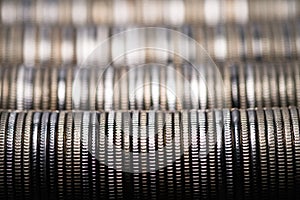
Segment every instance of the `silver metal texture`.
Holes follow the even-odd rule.
[[[150,195],[154,198],[166,196],[170,198],[229,198],[233,199],[248,198],[270,199],[276,195],[281,198],[294,198],[299,188],[298,139],[299,110],[295,107],[288,108],[242,109],[195,110],[171,111],[145,111],[73,112],[1,111],[1,118],[0,129],[3,133],[0,141],[4,144],[0,156],[4,158],[0,164],[2,172],[1,187],[6,188],[0,191],[1,197],[6,198],[11,197],[17,199],[39,198],[44,197],[48,199],[76,198],[85,198],[94,199],[99,197],[116,198],[146,197]]]

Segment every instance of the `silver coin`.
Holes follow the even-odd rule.
[[[234,153],[233,157],[234,162],[233,166],[234,168],[233,173],[234,171],[234,190],[236,191],[235,196],[236,200],[242,198],[243,193],[242,188],[243,190],[243,178],[242,173],[243,169],[242,164],[243,160],[242,153],[242,145],[241,141],[242,137],[241,126],[240,113],[238,109],[233,109],[231,112],[232,128],[234,143],[233,149],[236,150],[232,153]]]
[[[66,177],[65,177],[67,173],[64,169],[65,167],[65,155],[64,155],[67,150],[65,146],[65,144],[68,140],[69,143],[69,139],[67,137],[68,136],[67,134],[65,139],[65,127],[66,115],[67,115],[65,111],[61,111],[59,114],[58,118],[57,133],[57,141],[56,143],[57,147],[55,153],[55,154],[57,158],[57,189],[58,191],[57,198],[64,198],[64,182]],[[67,164],[70,165],[70,163]]]
[[[287,105],[292,106],[290,105],[295,106],[297,105],[296,98],[296,90],[294,78],[293,69],[293,63],[289,63],[285,64],[286,65],[281,67],[284,68],[285,66],[285,73],[286,89],[287,101]]]
[[[50,76],[51,70],[49,68],[45,68],[43,71],[42,84],[42,109],[46,110],[50,108],[50,102],[51,96],[50,98],[51,92],[51,85],[49,88],[49,86],[51,82],[50,80]]]
[[[268,73],[269,68],[270,67],[265,64],[264,64],[260,67],[262,68],[260,73],[262,77],[262,83],[261,85],[262,89],[263,101],[263,105],[266,107],[271,107],[272,103],[271,94],[271,88],[273,88],[269,80],[268,76],[269,72]]]
[[[295,85],[294,83],[295,90],[295,94],[294,94],[296,98],[296,104],[294,105],[299,106],[300,106],[300,68],[298,63],[297,62],[293,62],[292,64],[294,77]]]
[[[266,64],[266,66],[268,70],[269,83],[270,87],[270,91],[272,106],[280,106],[279,101],[279,89],[277,76],[276,71],[276,65],[273,67],[269,66],[272,64]],[[271,89],[272,88],[274,89]]]
[[[294,144],[294,150],[295,168],[295,173],[294,175],[296,187],[294,190],[296,194],[299,189],[300,189],[300,161],[299,157],[300,153],[300,143],[299,124],[299,118],[298,109],[297,109],[293,107],[290,110],[291,119],[293,132]]]
[[[58,101],[58,96],[56,95],[58,95],[57,91],[58,87],[58,81],[57,83],[58,77],[58,69],[56,68],[52,68],[50,74],[51,72],[50,77],[50,101],[49,99],[50,108],[51,110],[55,110],[56,109],[58,104],[57,99]]]
[[[133,191],[135,191],[134,197],[140,197],[140,193],[141,189],[139,172],[141,172],[140,165],[140,158],[139,151],[140,147],[139,142],[138,140],[140,135],[139,130],[139,121],[140,123],[139,113],[138,111],[134,111],[132,112],[132,116],[131,123],[132,127],[131,131],[132,135],[132,162],[133,178],[132,183]],[[160,140],[158,144],[159,145],[161,144],[160,148],[162,148],[163,142],[163,138],[161,133],[161,137],[158,139]],[[163,161],[164,155],[160,156],[159,157],[159,163],[161,158]]]
[[[82,194],[82,198],[89,198],[89,192],[90,194],[89,185],[90,184],[89,175],[89,137],[91,133],[90,132],[90,112],[86,111],[87,112],[83,112],[81,130],[81,134],[80,138],[81,138],[80,146],[81,150],[81,167],[80,171],[81,177],[81,181],[82,189],[81,187]]]
[[[117,113],[116,111],[115,124],[114,142],[115,148],[115,166],[116,174],[115,172],[116,188],[117,198],[123,198],[124,193],[122,192],[124,191],[123,186],[124,185],[123,180],[123,174],[122,172],[123,168],[123,164],[124,160],[123,157],[122,138],[123,138],[122,133],[122,118],[123,112],[119,111]],[[147,147],[147,145],[144,146]]]
[[[260,187],[258,184],[259,184],[259,179],[258,181],[259,175],[259,170],[258,172],[259,167],[258,158],[259,157],[257,149],[257,136],[256,123],[257,123],[255,110],[253,109],[248,109],[247,111],[248,123],[249,137],[250,157],[250,163],[251,183],[251,189],[252,197],[255,199],[259,198],[258,197],[258,191]]]
[[[144,109],[146,110],[150,110],[152,106],[151,105],[151,71],[150,67],[146,67],[144,70],[144,79],[143,83],[144,97]]]
[[[104,106],[104,110],[109,110],[113,109],[113,94],[114,88],[113,90],[114,73],[115,73],[113,68],[111,67],[110,67],[106,69],[104,76]]]
[[[31,142],[30,157],[31,167],[30,165],[31,176],[31,180],[30,184],[34,199],[35,198],[39,198],[40,194],[39,192],[40,186],[38,176],[39,178],[39,169],[38,162],[39,164],[38,155],[38,145],[39,139],[40,125],[42,112],[34,112],[32,122]]]
[[[166,112],[165,115],[165,124],[164,126],[165,130],[164,137],[165,143],[164,141],[165,154],[166,174],[167,177],[166,178],[167,190],[171,192],[170,198],[174,198],[175,192],[174,174],[175,174],[174,168],[173,166],[175,158],[174,155],[174,147],[173,128],[173,122],[174,112]]]
[[[13,159],[14,155],[13,150],[14,152],[14,140],[15,126],[17,119],[17,113],[15,112],[10,112],[9,115],[8,120],[6,133],[5,152],[5,175],[6,189],[7,197],[9,198],[13,198],[14,194],[13,181]]]
[[[30,199],[31,197],[31,186],[32,188],[31,181],[31,151],[32,135],[31,137],[32,131],[33,123],[33,112],[29,111],[26,116],[25,120],[25,124],[23,138],[23,161],[22,159],[23,172],[22,177],[23,175],[23,183],[24,199]]]
[[[225,194],[225,182],[223,174],[224,173],[222,169],[225,167],[222,158],[224,144],[223,140],[224,141],[223,129],[224,123],[222,110],[218,109],[216,109],[215,111],[214,109],[215,115],[215,126],[216,142],[215,146],[216,150],[216,170],[217,188],[220,192],[219,191],[218,196],[223,197]]]
[[[37,48],[38,46],[37,57],[37,61],[42,64],[45,64],[50,61],[51,53],[51,28],[47,26],[41,26],[38,31],[38,42]]]
[[[191,153],[190,154],[190,158],[191,178],[191,182],[193,190],[193,198],[199,198],[200,196],[200,166],[201,168],[199,157],[199,149],[198,126],[199,126],[197,112],[193,110],[189,112],[189,124],[190,130],[189,130],[191,144],[190,142],[190,149]]]
[[[251,108],[255,107],[256,102],[255,89],[255,76],[254,65],[252,64],[247,63],[245,64],[245,68],[246,88],[246,92],[247,108]]]
[[[258,141],[257,139],[258,147],[260,168],[260,172],[261,182],[260,180],[261,186],[261,192],[262,198],[266,199],[267,197],[268,185],[268,156],[267,135],[266,121],[265,114],[263,109],[257,109],[256,111],[257,125],[257,129],[258,137],[257,135]]]
[[[98,187],[97,189],[98,183],[98,175],[97,168],[98,170],[97,163],[98,160],[97,153],[98,148],[97,141],[99,130],[99,126],[96,112],[91,112],[90,125],[90,131],[88,136],[89,138],[88,147],[89,153],[91,156],[91,163],[89,167],[90,171],[90,183],[91,197],[92,199],[96,199],[97,195]]]
[[[217,185],[217,179],[216,174],[217,174],[215,165],[216,159],[216,149],[215,147],[217,139],[216,135],[215,120],[215,112],[212,110],[208,110],[207,113],[207,129],[208,149],[208,157],[209,181],[209,192],[210,198],[216,198],[217,194],[217,188],[216,183]]]
[[[262,44],[262,32],[261,27],[256,24],[251,24],[251,26],[250,28],[252,32],[251,31],[252,47],[252,54],[253,58],[258,60],[262,58],[263,57],[263,53],[267,53],[268,52],[264,52]]]
[[[107,174],[106,165],[107,167],[106,149],[107,140],[106,133],[106,124],[107,120],[106,113],[104,112],[100,112],[99,115],[99,125],[98,142],[97,140],[98,146],[98,155],[97,157],[99,161],[99,195],[104,197],[108,197],[106,195],[106,172]]]
[[[140,120],[139,133],[140,131],[139,139],[140,147],[139,145],[140,157],[140,176],[141,188],[142,198],[146,198],[148,193],[148,178],[147,173],[149,169],[147,152],[147,117],[148,113],[144,111],[141,111],[140,114]],[[173,181],[169,181],[167,178],[167,182],[168,180],[171,185]],[[167,140],[167,135],[166,137],[166,142]],[[168,173],[168,175],[170,174],[172,173]]]
[[[27,109],[32,109],[33,107],[33,84],[34,70],[30,67],[25,69],[24,78],[24,108]]]
[[[228,109],[223,109],[223,120],[224,126],[223,124],[224,134],[224,140],[225,158],[226,178],[226,192],[227,198],[228,198],[232,199],[234,194],[234,185],[233,158],[233,140],[231,130],[231,119],[230,110]]]
[[[175,184],[176,198],[181,198],[183,194],[182,187],[183,189],[183,184],[182,180],[183,178],[181,174],[182,173],[181,169],[182,169],[181,165],[182,145],[183,144],[182,139],[182,127],[180,123],[181,123],[181,113],[179,112],[175,112],[174,115],[174,144],[175,142],[174,149],[174,155],[176,159],[175,162],[174,166],[175,180]],[[155,149],[155,137],[154,139],[155,134],[152,133],[151,132],[151,136],[153,134],[153,136],[152,140],[154,144],[153,146]],[[149,155],[149,158],[153,159],[153,163],[154,162],[155,156]],[[154,184],[151,188],[156,191],[155,185]],[[154,120],[156,119],[151,119],[150,112],[149,115],[149,122],[150,120]],[[149,130],[149,138],[150,136],[150,128]],[[153,127],[153,131],[155,130]],[[150,141],[149,139],[149,143],[150,145]],[[154,174],[153,171],[152,174]]]
[[[238,79],[239,75],[238,74],[239,68],[238,66],[242,64],[233,64],[229,66],[230,70],[230,75],[231,73],[230,79],[231,85],[227,87],[231,89],[231,95],[230,93],[232,104],[232,106],[235,107],[239,108],[240,107],[239,96],[239,83]]]
[[[279,196],[285,193],[286,189],[286,163],[285,150],[284,131],[283,122],[281,110],[278,108],[274,108],[273,110],[274,116],[276,141],[276,156],[277,166],[278,180],[277,180]],[[285,196],[280,196],[280,198],[283,197]]]
[[[10,75],[8,74],[10,74],[10,70],[7,68],[3,69],[5,70],[3,75],[2,86],[2,98],[1,103],[3,104],[0,106],[4,109],[7,109],[8,107],[8,103],[10,87],[9,80]]]
[[[5,193],[6,186],[5,185],[5,148],[6,128],[8,117],[8,113],[6,112],[1,112],[1,117],[0,126],[1,124],[0,132],[1,130],[0,139],[0,158],[1,156],[0,163],[0,185],[1,191],[0,189],[1,197],[3,197],[4,198],[6,194]]]
[[[292,190],[294,183],[294,162],[295,164],[294,155],[293,151],[294,153],[293,142],[294,144],[293,138],[291,122],[290,110],[287,108],[281,108],[282,115],[283,121],[284,139],[285,143],[285,148],[286,162],[285,160],[286,166],[286,173],[287,183],[286,181],[287,192],[289,195]]]
[[[17,80],[17,88],[16,93],[17,91],[16,96],[17,96],[16,103],[17,104],[16,107],[17,109],[22,110],[24,109],[24,88],[25,90],[24,84],[25,72],[26,68],[24,65],[20,67],[18,71]]]
[[[56,187],[59,183],[57,178],[58,161],[58,157],[56,157],[56,152],[55,152],[58,147],[57,143],[59,138],[57,137],[58,135],[58,118],[59,114],[57,112],[53,112],[50,114],[49,125],[49,130],[48,157],[48,165],[47,174],[49,177],[48,181],[49,185],[49,189],[48,190],[50,194],[50,199],[55,199],[57,192],[57,187]]]
[[[117,84],[121,85],[120,86],[120,109],[123,110],[128,110],[129,100],[129,93],[128,88],[129,86],[128,73],[132,73],[127,71],[129,70],[125,67],[123,67],[120,69],[121,73],[120,71],[121,76]],[[150,74],[149,75],[150,77]]]
[[[16,199],[21,198],[22,198],[23,194],[22,179],[22,162],[23,138],[23,134],[24,124],[26,113],[22,112],[18,113],[18,114],[14,139],[14,167],[13,171],[14,175],[14,181],[13,179],[14,185],[15,197]]]
[[[58,68],[57,87],[57,109],[61,110],[66,108],[66,93],[67,95],[66,88],[66,73],[67,69],[61,68],[59,70]]]
[[[240,110],[241,134],[241,145],[242,153],[243,177],[243,186],[244,198],[249,199],[251,196],[251,180],[250,161],[251,163],[250,156],[250,145],[249,147],[250,141],[249,134],[248,119],[246,110]]]
[[[287,98],[288,98],[287,93],[286,83],[285,78],[286,80],[285,72],[287,67],[286,66],[282,66],[282,64],[279,64],[277,70],[276,69],[278,76],[278,82],[279,98],[280,106],[282,107],[286,107],[288,105]]]
[[[66,182],[67,192],[70,197],[77,196],[81,196],[81,193],[80,193],[82,186],[81,180],[82,176],[81,171],[81,150],[82,128],[82,121],[83,113],[81,112],[75,112],[74,114],[70,113],[68,113],[67,118],[67,128],[66,132],[67,136],[66,143],[66,163],[69,163],[70,167],[66,166],[67,173],[66,176]],[[72,127],[72,123],[74,123],[74,130]]]
[[[37,110],[38,109],[42,108],[41,104],[42,102],[42,82],[43,82],[42,78],[43,70],[41,69],[36,69],[34,74],[33,87],[33,109]]]
[[[225,106],[223,107],[227,107],[229,108],[233,107],[233,97],[237,95],[236,89],[237,89],[236,75],[231,75],[231,72],[236,70],[231,70],[234,68],[234,64],[236,63],[230,64],[232,63],[226,63],[222,69],[220,69],[223,77],[224,89],[224,98]],[[200,92],[200,88],[199,87],[199,92]],[[200,87],[202,86],[198,86]]]
[[[238,84],[239,90],[239,104],[240,108],[246,108],[247,106],[247,100],[246,85],[245,68],[245,66],[241,65],[238,69],[238,80],[239,86]]]
[[[255,107],[261,108],[264,107],[263,97],[263,93],[269,88],[264,88],[263,83],[262,74],[263,69],[263,65],[261,65],[256,63],[253,65],[254,75],[254,79],[253,77],[255,88],[254,87],[255,97]]]
[[[154,110],[158,110],[160,107],[159,98],[160,100],[160,95],[159,91],[160,81],[159,74],[160,66],[156,66],[155,65],[151,66],[151,84],[151,97],[152,105]]]
[[[49,140],[48,142],[49,122],[49,115],[51,115],[47,112],[43,112],[41,117],[39,138],[38,139],[38,161],[39,165],[38,167],[39,171],[38,175],[40,179],[39,182],[40,188],[39,193],[40,191],[40,197],[43,198],[49,197],[47,195],[47,186],[48,188],[47,181],[48,183],[47,168],[48,168],[47,163],[49,159],[47,155],[48,153],[48,146]]]
[[[269,181],[269,191],[272,191],[268,194],[270,195],[269,198],[272,197],[276,197],[277,195],[277,191],[276,166],[276,146],[275,133],[274,126],[275,128],[273,111],[271,109],[267,109],[265,110],[266,122],[267,136],[268,156],[268,161],[269,175],[268,173]]]
[[[116,192],[115,194],[116,189],[116,185],[115,172],[115,148],[114,144],[115,122],[115,111],[109,111],[108,113],[107,120],[107,124],[106,135],[107,133],[106,153],[107,165],[108,167],[106,175],[107,176],[107,180],[108,194],[109,198],[116,198]]]
[[[182,131],[183,137],[182,135],[183,141],[183,165],[183,181],[184,185],[183,187],[185,192],[184,193],[184,197],[187,198],[191,198],[191,196],[190,191],[192,187],[191,182],[191,176],[190,163],[189,165],[190,158],[189,149],[191,142],[190,136],[189,117],[189,112],[185,110],[183,110],[181,114],[182,114],[181,127],[182,125]]]
[[[10,109],[15,109],[16,107],[16,98],[17,94],[16,87],[17,83],[16,79],[17,81],[16,75],[17,77],[17,68],[16,66],[12,66],[12,68],[10,70],[10,78],[9,76],[10,80],[10,90],[9,101],[9,105],[8,105]]]
[[[201,197],[206,198],[208,198],[209,192],[208,194],[209,186],[209,176],[208,178],[209,169],[207,157],[209,154],[210,148],[209,150],[208,135],[213,133],[207,133],[207,123],[206,112],[202,111],[198,111],[198,135],[198,142],[197,140],[195,141],[199,143],[199,151],[198,149],[199,155],[200,176],[199,183],[200,181],[200,191]],[[196,152],[193,153],[196,154]]]

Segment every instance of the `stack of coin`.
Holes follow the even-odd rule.
[[[300,115],[300,33],[299,29],[300,3],[296,0],[131,0],[1,0],[0,5],[0,199],[176,199],[299,199],[300,189],[300,137],[299,133]]]
[[[293,108],[215,110],[199,111],[190,111],[186,110],[173,112],[151,111],[65,112],[29,111],[25,112],[7,111],[1,111],[0,122],[0,156],[6,155],[0,160],[0,189],[1,198],[71,198],[146,198],[150,196],[156,198],[168,197],[173,198],[221,198],[225,197],[229,199],[254,198],[289,198],[296,197],[300,184],[300,166],[299,109]]]
[[[140,33],[135,37],[126,37],[119,41],[113,36],[119,32],[131,30],[133,28],[98,26],[83,26],[79,27],[69,26],[60,26],[56,27],[42,26],[35,26],[31,25],[22,27],[13,25],[15,26],[2,26],[0,32],[0,63],[24,63],[28,65],[46,65],[50,66],[62,64],[75,64],[79,65],[87,59],[92,59],[93,53],[100,51],[104,55],[94,61],[101,62],[115,59],[118,53],[128,54],[130,49],[131,45],[138,41],[144,46],[143,52],[146,56],[151,50],[147,49],[153,40],[158,42],[163,41],[168,48],[185,48],[180,43],[180,38],[175,38],[166,31],[164,35],[148,35]],[[287,21],[283,23],[251,23],[243,26],[230,24],[214,26],[215,27],[199,26],[184,26],[175,28],[167,27],[183,33],[196,40],[212,59],[216,61],[237,60],[262,60],[267,61],[276,60],[280,61],[285,60],[291,60],[297,58],[300,53],[300,40],[299,23]],[[169,53],[165,60],[173,60],[174,55]],[[196,59],[197,56],[191,54],[189,59]],[[140,57],[142,61],[143,58],[145,63],[147,58]],[[194,47],[188,46],[189,50]]]
[[[21,110],[25,109],[78,110],[150,110],[210,109],[215,108],[239,108],[300,106],[300,78],[299,64],[295,62],[280,63],[258,62],[237,62],[224,64],[214,70],[208,70],[212,67],[208,64],[198,69],[186,63],[183,67],[171,64],[161,66],[153,64],[146,66],[127,67],[117,68],[111,66],[105,69],[97,68],[77,68],[70,65],[50,68],[44,67],[34,68],[23,65],[0,67],[0,73],[1,78],[0,85],[0,109],[16,109]]]
[[[55,25],[65,25],[72,24],[78,26],[88,24],[125,25],[144,25],[149,26],[170,24],[174,26],[185,24],[205,24],[211,26],[221,23],[234,23],[245,24],[254,21],[265,21],[294,19],[300,15],[300,3],[296,0],[272,0],[195,0],[177,0],[167,1],[159,0],[155,1],[141,0],[115,0],[111,1],[99,0],[88,0],[84,1],[78,0],[69,0],[65,1],[51,0],[28,0],[24,1],[18,0],[3,0],[1,3],[1,23],[6,24],[14,24],[31,23]]]

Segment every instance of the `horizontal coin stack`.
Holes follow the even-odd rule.
[[[300,199],[300,66],[299,62],[300,48],[300,3],[296,0],[160,0],[153,1],[142,0],[1,0],[0,5],[0,199],[174,199]]]
[[[65,26],[28,25],[30,26],[2,25],[0,31],[1,63],[24,63],[32,65],[46,65],[77,64],[82,62],[92,53],[95,48],[101,46],[102,42],[112,35],[139,27],[135,26],[126,27],[122,26],[118,27],[113,27],[102,25],[76,26],[73,25]],[[280,23],[278,22],[253,22],[246,24],[221,24],[216,26],[198,25],[185,25],[177,27],[168,26],[166,27],[183,33],[196,40],[208,53],[216,62],[223,62],[227,60],[260,60],[271,61],[292,60],[299,57],[300,51],[300,23],[296,21],[285,21]],[[133,38],[124,38],[115,45],[116,41],[112,40],[109,44],[105,53],[98,62],[111,59],[115,53],[123,49],[125,50],[133,43],[137,40],[147,47],[148,40],[162,40],[167,42],[166,45],[182,48],[176,39],[165,33],[156,36],[152,35],[140,34]],[[171,53],[166,59],[172,59]],[[145,55],[149,51],[145,50]]]

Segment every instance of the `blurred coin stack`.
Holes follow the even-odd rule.
[[[300,62],[300,2],[296,0],[0,0],[0,199],[184,199],[300,199]]]

